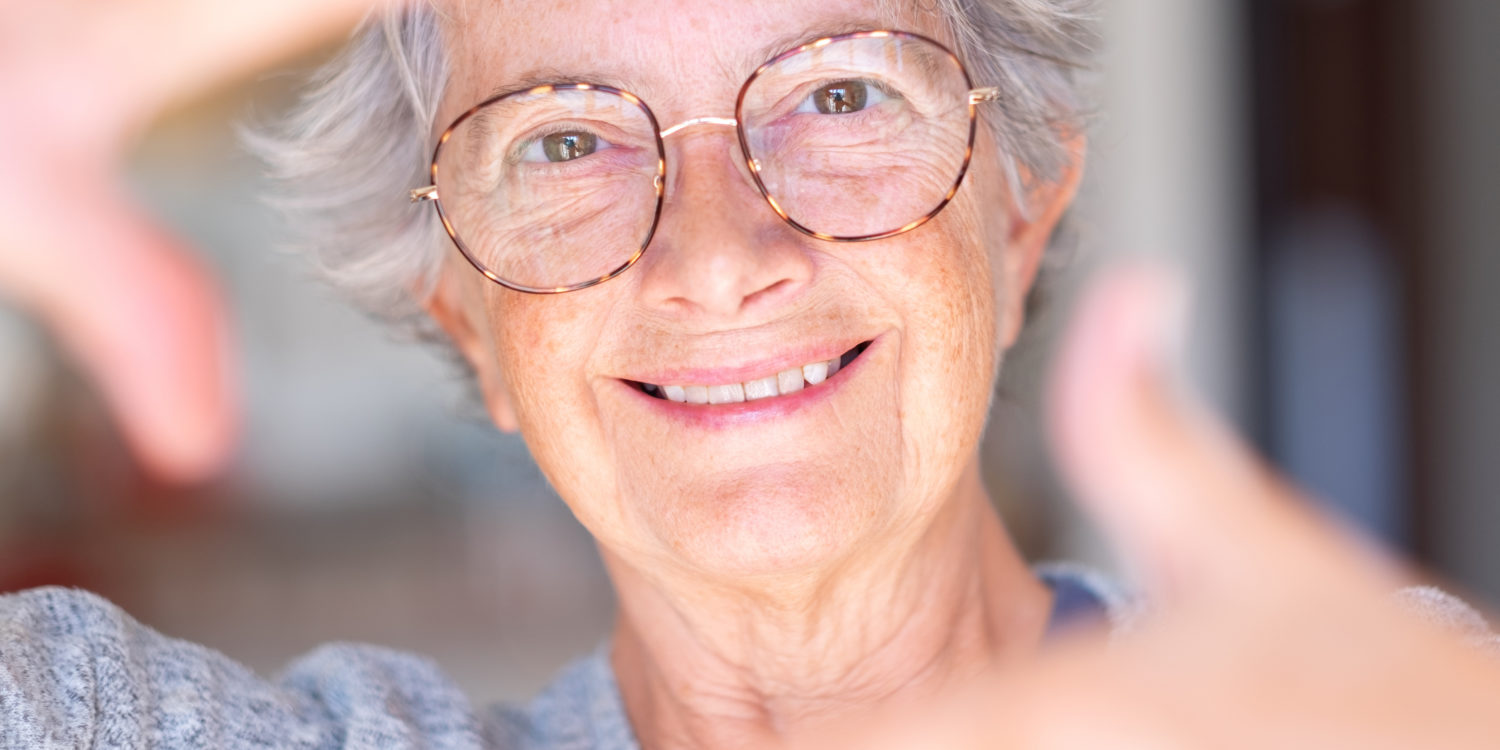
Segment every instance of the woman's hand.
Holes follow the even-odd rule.
[[[220,467],[232,447],[236,417],[228,327],[220,298],[206,270],[184,246],[133,204],[119,182],[119,158],[133,136],[165,107],[352,25],[371,0],[259,0],[247,3],[205,3],[192,0],[142,0],[106,3],[65,0],[54,2],[8,2],[0,6],[0,164],[0,297],[37,316],[96,382],[116,416],[130,445],[147,466],[168,479],[191,482]]]
[[[1500,748],[1500,649],[1450,629],[1441,629],[1399,606],[1395,592],[1410,583],[1401,569],[1312,511],[1307,500],[1265,467],[1211,415],[1179,394],[1162,365],[1181,302],[1178,288],[1162,273],[1137,269],[1113,273],[1088,295],[1060,355],[1049,403],[1055,451],[1076,494],[1137,569],[1151,607],[1128,632],[1107,640],[1100,634],[1080,636],[967,690],[870,732],[862,744],[841,735],[837,746],[876,748],[1284,748],[1293,747],[1408,748]]]

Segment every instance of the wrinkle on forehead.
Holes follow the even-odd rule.
[[[896,8],[906,4],[875,0],[783,0],[649,0],[557,0],[540,4],[526,0],[451,0],[445,14],[452,49],[471,60],[454,60],[459,86],[453,93],[465,101],[448,102],[459,111],[492,96],[545,83],[584,82],[613,86],[635,93],[664,118],[704,116],[731,107],[742,83],[760,65],[781,52],[825,36],[887,27],[929,33],[936,24],[920,23],[924,28],[908,28],[915,19]]]

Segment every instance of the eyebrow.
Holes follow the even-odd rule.
[[[586,83],[611,87],[639,96],[634,82],[627,77],[596,71],[568,71],[554,67],[546,67],[531,70],[493,89],[484,97],[485,102],[499,97],[545,85],[557,84]]]
[[[742,60],[742,67],[748,75],[769,60],[783,53],[823,38],[833,37],[856,32],[880,30],[888,27],[880,22],[863,20],[861,21],[848,21],[830,25],[820,26],[816,32],[796,32],[784,35],[764,45],[750,56],[754,59]]]

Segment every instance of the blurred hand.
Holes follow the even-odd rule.
[[[955,695],[885,723],[812,746],[887,748],[1079,748],[1490,748],[1500,746],[1500,658],[1399,608],[1394,593],[1408,583],[1399,569],[1310,511],[1308,502],[1259,463],[1217,420],[1177,393],[1162,364],[1180,312],[1176,287],[1162,273],[1136,269],[1110,275],[1088,295],[1060,355],[1048,406],[1055,451],[1076,494],[1138,570],[1152,609],[1137,626],[1107,642],[1103,634],[1080,636]]]
[[[166,107],[353,25],[371,0],[259,0],[243,3],[207,3],[194,0],[121,0],[117,2],[0,0],[0,219],[0,296],[37,317],[98,385],[133,450],[150,470],[172,481],[203,479],[224,463],[231,449],[238,416],[228,326],[219,294],[203,266],[172,235],[132,203],[119,182],[119,160],[135,135]]]

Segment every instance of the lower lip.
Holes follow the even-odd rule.
[[[816,386],[806,386],[796,393],[737,403],[713,405],[691,404],[654,397],[624,381],[615,380],[618,387],[667,418],[700,428],[718,429],[782,418],[819,404],[835,395],[845,384],[862,370],[864,364],[881,344],[878,337],[856,358],[846,367],[840,368],[836,374]]]

